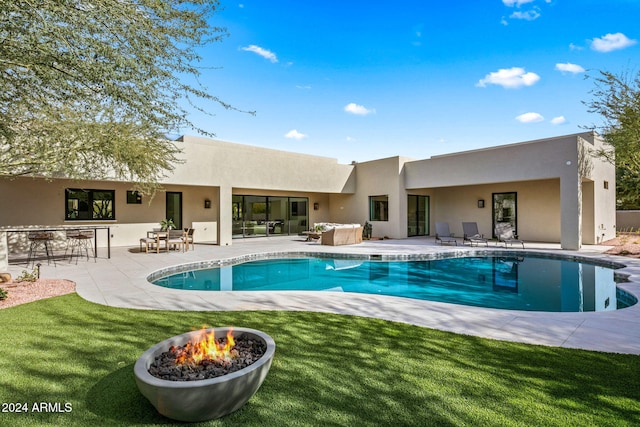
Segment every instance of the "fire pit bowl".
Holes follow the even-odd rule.
[[[275,351],[275,342],[270,336],[260,331],[246,328],[215,328],[206,330],[207,334],[214,331],[216,339],[225,337],[230,329],[237,338],[244,334],[252,339],[262,341],[267,347],[263,356],[252,364],[235,372],[209,379],[190,381],[175,381],[160,379],[150,374],[148,370],[156,357],[166,351],[172,346],[182,346],[200,336],[203,331],[194,331],[173,337],[159,343],[147,350],[137,361],[134,367],[135,380],[139,390],[163,416],[180,421],[196,422],[219,418],[235,411],[244,405],[260,387],[270,368]]]

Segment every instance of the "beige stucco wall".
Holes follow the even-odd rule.
[[[366,162],[357,163],[355,174],[355,194],[351,195],[339,194],[330,195],[331,205],[331,217],[335,222],[346,223],[356,223],[363,224],[368,220],[372,226],[372,237],[391,237],[395,238],[406,237],[407,220],[406,207],[406,194],[404,190],[403,167],[408,158],[400,157],[393,157]],[[388,196],[389,214],[388,221],[370,221],[369,208],[369,196]]]
[[[246,188],[290,191],[323,192],[353,192],[352,182],[349,178],[355,168],[351,165],[338,164],[337,159],[289,152],[189,136],[185,136],[182,141],[175,142],[183,151],[182,157],[185,162],[174,170],[163,182],[205,186],[228,186],[236,188]]]
[[[618,210],[617,213],[617,229],[620,231],[636,231],[640,230],[640,210]]]
[[[582,184],[583,194],[583,222],[582,227],[584,244],[598,244],[615,237],[617,228],[616,210],[615,167],[614,165],[594,155],[596,151],[604,147],[601,139],[592,135],[586,134],[578,137],[583,149],[579,152],[583,166],[580,174],[584,177]]]
[[[254,190],[266,190],[270,193],[277,191],[326,193],[330,192],[354,192],[353,166],[339,164],[336,159],[270,149],[189,136],[185,136],[175,143],[182,151],[183,163],[167,176],[164,182],[218,187],[220,192],[216,201],[218,206],[230,206],[220,210],[217,226],[217,244],[228,245],[232,243],[232,219],[231,212],[232,194],[239,194],[233,188],[246,188]],[[319,219],[323,218],[323,214],[317,214]]]
[[[535,180],[550,178],[566,177],[576,181],[577,173],[576,135],[499,146],[483,149],[432,157],[429,159],[410,162],[406,164],[406,188],[443,187],[503,182]]]
[[[530,241],[553,242],[558,242],[560,237],[560,196],[559,179],[544,180],[470,186],[438,188],[432,190],[433,194],[431,198],[431,229],[433,234],[435,230],[435,221],[445,221],[449,223],[450,229],[456,236],[463,236],[462,222],[476,222],[480,233],[488,237],[492,236],[492,193],[511,192],[517,192],[517,232],[522,239]],[[477,208],[477,202],[480,198],[486,202],[484,208]]]
[[[560,197],[560,235],[551,241],[560,241],[565,249],[579,249],[583,239],[586,244],[615,236],[615,190],[613,183],[604,191],[603,182],[615,183],[615,169],[612,165],[594,157],[589,153],[601,147],[602,142],[591,133],[584,133],[464,152],[429,158],[405,164],[405,183],[408,190],[422,188],[445,188],[509,182],[513,183],[551,179],[559,179]],[[530,223],[524,221],[522,205],[524,199],[518,194],[518,232],[525,238],[536,229],[539,222],[535,217]],[[583,199],[581,175],[594,182],[593,188],[587,199]],[[589,216],[587,222],[582,219],[582,201],[592,201],[592,205],[585,210]],[[530,238],[535,238],[541,232],[534,232]]]
[[[60,180],[52,181],[30,178],[17,178],[12,180],[0,180],[0,193],[5,200],[12,200],[12,205],[20,208],[0,210],[0,223],[3,227],[36,225],[43,226],[76,225],[110,225],[111,242],[112,246],[124,246],[137,245],[140,238],[146,236],[146,232],[159,225],[160,221],[165,217],[166,200],[163,192],[157,193],[150,204],[148,196],[143,198],[142,204],[126,204],[126,191],[131,189],[130,184],[117,182]],[[65,188],[78,188],[115,190],[115,203],[116,221],[65,221],[64,216]],[[218,189],[209,187],[194,187],[167,185],[164,189],[183,193],[183,227],[189,227],[194,223],[216,223],[218,219],[218,210],[215,204]],[[194,241],[204,241],[210,238],[204,239],[204,234],[199,234],[196,229]],[[204,198],[212,200],[212,209],[204,209]],[[106,246],[106,236],[99,234],[99,246]],[[15,234],[11,239],[20,239]],[[60,241],[64,240],[61,232]],[[213,234],[214,241],[217,235]]]
[[[384,195],[389,197],[389,222],[372,222],[374,236],[407,237],[407,194],[430,195],[430,230],[433,235],[435,221],[449,221],[452,232],[462,236],[462,221],[476,221],[483,234],[492,235],[491,209],[492,193],[503,192],[516,192],[518,199],[518,233],[523,239],[533,241],[560,242],[566,249],[577,249],[582,243],[589,244],[599,243],[615,236],[615,170],[613,166],[592,155],[603,143],[590,132],[434,157],[417,161],[396,157],[357,164],[355,175],[355,194],[331,194],[331,216],[335,222],[363,222],[369,218],[369,196]],[[476,208],[478,199],[485,199],[485,209]]]

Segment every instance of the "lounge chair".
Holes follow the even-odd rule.
[[[441,244],[448,243],[452,243],[457,245],[457,241],[454,236],[454,234],[450,232],[449,225],[447,222],[435,222],[436,231],[436,235],[435,237],[436,241],[440,241]]]
[[[488,240],[481,234],[478,231],[477,222],[462,222],[463,232],[463,244],[468,241],[471,247],[475,244],[478,245],[482,243],[488,246]]]
[[[514,233],[513,229],[510,223],[501,222],[495,224],[495,232],[498,242],[503,242],[506,248],[510,244],[521,244],[524,250],[524,242],[517,237]]]

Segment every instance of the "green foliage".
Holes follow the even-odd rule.
[[[38,277],[38,267],[36,267],[31,273],[25,270],[22,271],[21,275],[17,276],[15,279],[16,282],[33,282],[37,281]]]
[[[209,24],[218,6],[217,0],[139,0],[123,1],[101,0],[42,0],[38,1],[0,0],[0,176],[32,175],[89,179],[115,178],[136,182],[142,191],[156,188],[159,180],[179,162],[179,147],[164,137],[168,133],[195,126],[187,119],[188,111],[182,106],[195,100],[210,101],[224,108],[232,108],[202,87],[185,84],[186,77],[197,78],[201,71],[195,64],[202,59],[196,52],[200,46],[223,39],[227,31]],[[212,135],[201,129],[197,129],[201,134]]]
[[[7,298],[8,296],[8,291],[6,289],[2,288],[0,288],[0,300],[3,300]]]
[[[173,219],[165,219],[161,221],[160,224],[162,230],[169,230],[177,228],[174,222]]]
[[[617,193],[618,207],[622,209],[636,209],[640,208],[640,160],[640,71],[634,78],[625,72],[618,75],[609,72],[601,71],[599,77],[595,78],[595,88],[592,92],[593,98],[590,102],[586,102],[590,112],[599,114],[603,121],[602,126],[593,126],[591,130],[597,130],[603,138],[607,147],[596,154],[616,165],[617,178],[616,189]]]
[[[55,413],[3,413],[0,424],[26,426],[77,426],[178,425],[161,416],[137,390],[132,367],[143,352],[164,339],[204,326],[233,326],[260,329],[274,338],[277,347],[271,369],[260,389],[244,407],[222,419],[198,424],[209,426],[486,426],[610,426],[633,425],[640,415],[640,366],[637,355],[614,354],[520,344],[461,335],[363,317],[306,312],[250,311],[245,312],[167,311],[122,309],[93,304],[73,294],[0,310],[0,324],[8,325],[0,336],[0,347],[4,349],[0,362],[0,402],[60,402],[72,405],[72,411]]]

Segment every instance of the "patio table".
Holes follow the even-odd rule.
[[[147,231],[147,238],[149,238],[157,240],[158,247],[160,246],[160,242],[164,241],[165,245],[165,249],[168,253],[169,249],[167,242],[168,236],[168,231],[157,230],[153,230],[151,231]]]

